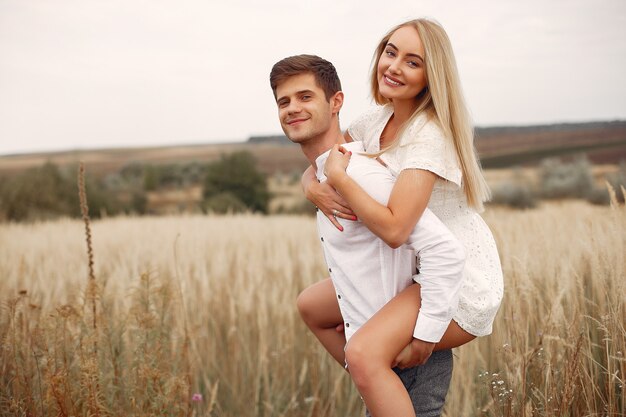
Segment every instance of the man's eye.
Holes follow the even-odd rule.
[[[278,103],[279,108],[283,108],[287,106],[288,102],[284,101],[282,101]]]
[[[312,97],[309,95],[305,95],[301,97],[303,98],[302,99],[304,100],[308,100]]]

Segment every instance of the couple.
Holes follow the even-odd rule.
[[[271,69],[270,80],[278,108],[281,126],[290,140],[300,145],[311,166],[302,177],[307,197],[318,206],[318,231],[331,278],[308,287],[298,298],[298,307],[304,320],[326,349],[350,373],[370,412],[374,417],[440,416],[452,373],[452,348],[489,333],[503,294],[502,274],[495,241],[478,213],[489,194],[473,148],[473,135],[448,37],[440,24],[419,18],[396,26],[383,38],[377,48],[371,78],[372,94],[378,106],[355,121],[342,136],[338,120],[344,96],[333,64],[313,55],[300,55],[281,60]]]

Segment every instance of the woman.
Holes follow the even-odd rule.
[[[325,213],[349,219],[355,214],[374,233],[394,248],[404,243],[427,205],[465,246],[466,264],[458,311],[438,345],[412,338],[412,329],[420,307],[420,286],[415,285],[405,290],[374,315],[350,340],[344,351],[348,368],[368,408],[374,416],[414,416],[409,397],[391,368],[399,360],[405,363],[423,363],[434,349],[455,347],[491,332],[492,324],[503,294],[502,275],[497,250],[491,233],[479,214],[489,193],[478,163],[473,145],[473,133],[468,112],[462,97],[459,79],[449,39],[441,26],[427,19],[417,19],[397,25],[378,44],[371,79],[372,95],[379,106],[361,117],[347,129],[347,140],[362,140],[366,150],[379,158],[397,178],[387,206],[380,205],[344,173],[350,156],[337,146],[331,153],[325,166],[327,184],[316,184],[309,170],[303,179],[307,197]],[[330,282],[326,281],[300,294],[298,305],[311,330],[328,330],[328,311],[316,311],[316,306],[336,303]],[[341,317],[335,317],[334,323],[341,324]],[[327,188],[335,188],[339,195]]]

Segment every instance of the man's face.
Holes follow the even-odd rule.
[[[285,134],[292,142],[301,144],[313,138],[321,136],[331,128],[333,109],[332,105],[326,100],[324,92],[316,83],[314,75],[309,73],[306,73],[290,77],[280,83],[276,89],[277,104],[281,126]]]

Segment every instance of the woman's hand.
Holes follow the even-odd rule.
[[[311,202],[320,210],[324,213],[331,222],[338,230],[343,231],[343,228],[336,218],[341,218],[353,221],[357,219],[347,202],[329,185],[325,182],[321,183],[317,181],[313,168],[309,167],[304,173],[302,179],[302,183],[305,196]]]
[[[340,145],[334,145],[332,148],[324,166],[324,174],[326,175],[328,184],[332,186],[338,181],[347,176],[346,171],[348,165],[352,154]]]
[[[346,201],[326,182],[321,183],[315,182],[311,182],[305,191],[306,198],[314,204],[317,208],[323,212],[325,216],[329,219],[338,230],[343,231],[343,228],[336,218],[341,218],[353,221],[357,219]]]
[[[425,364],[431,355],[435,346],[435,343],[428,342],[417,339],[414,338],[409,345],[402,350],[396,359],[396,365],[401,369],[411,368],[412,367]]]

